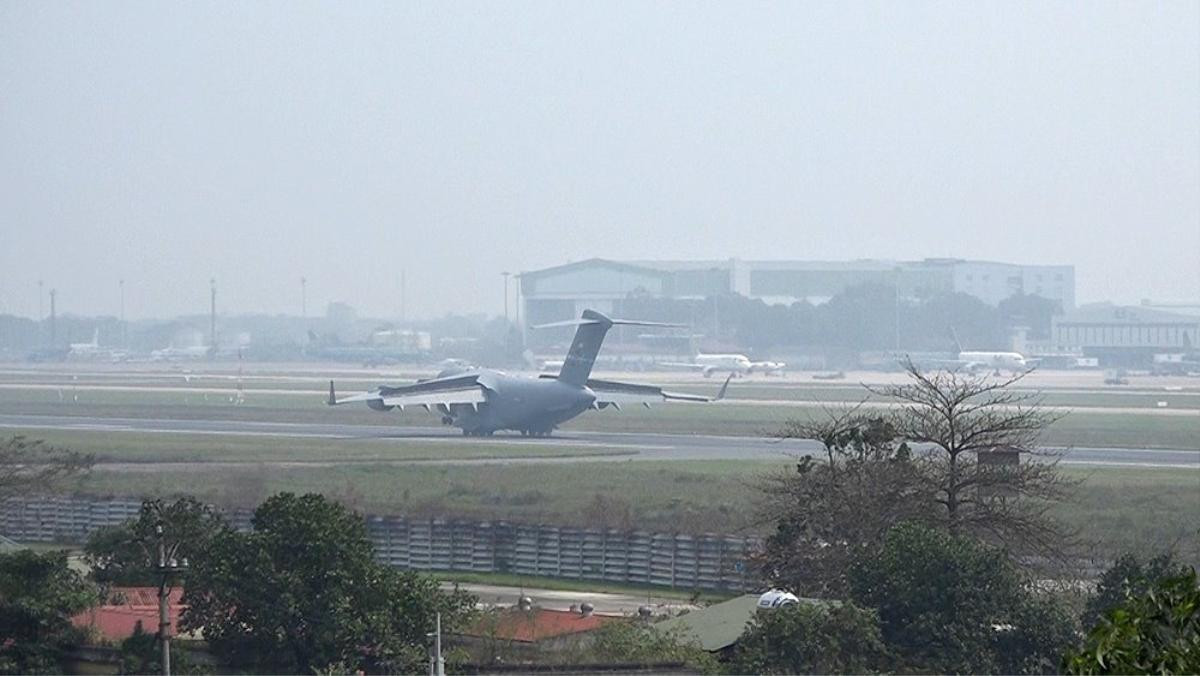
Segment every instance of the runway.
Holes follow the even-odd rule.
[[[396,464],[482,464],[718,460],[767,460],[822,453],[817,442],[760,437],[607,432],[560,430],[551,438],[537,439],[500,433],[493,437],[464,439],[455,429],[443,427],[394,427],[367,425],[267,422],[226,420],[185,420],[0,414],[0,429],[130,432],[152,434],[198,434],[355,440],[372,439],[434,443],[529,446],[534,444],[573,448],[613,449],[619,454],[563,457],[527,457],[468,459],[396,460]],[[1200,450],[1170,450],[1143,448],[1072,448],[1065,450],[1061,464],[1106,467],[1200,469]],[[180,464],[213,466],[219,463],[136,463],[143,470]],[[332,466],[336,461],[282,462],[276,464]]]

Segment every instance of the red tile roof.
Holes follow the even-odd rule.
[[[462,633],[468,636],[483,637],[531,643],[546,639],[577,633],[591,631],[609,622],[621,620],[612,616],[585,615],[577,612],[536,608],[528,611],[513,609],[501,612],[498,616],[486,617]]]
[[[119,641],[131,636],[139,622],[144,632],[155,634],[158,630],[158,589],[154,587],[120,587],[111,589],[106,603],[75,615],[72,619],[73,625],[83,628],[94,627],[104,639]],[[180,615],[185,606],[181,604],[183,589],[176,587],[171,590],[169,597],[169,612],[172,636],[177,634]]]

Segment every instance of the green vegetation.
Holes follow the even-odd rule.
[[[1056,669],[1065,650],[1074,643],[1074,621],[1054,598],[1027,584],[1006,552],[988,547],[973,540],[914,524],[905,524],[890,529],[879,554],[860,557],[850,569],[850,598],[859,605],[877,610],[882,638],[895,662],[888,671],[924,673],[1049,673]]]
[[[222,505],[251,507],[272,493],[285,490],[322,492],[365,512],[524,521],[691,532],[762,532],[751,516],[763,475],[791,468],[791,461],[619,461],[509,465],[486,464],[465,466],[352,464],[323,467],[214,466],[135,472],[96,469],[82,488],[93,495],[176,496],[187,494]],[[1066,477],[1082,480],[1071,499],[1055,506],[1052,513],[1088,543],[1094,543],[1096,556],[1111,557],[1123,552],[1177,546],[1183,560],[1200,563],[1200,542],[1194,516],[1200,512],[1200,471],[1120,468],[1069,468],[1064,469]]]
[[[1200,672],[1200,587],[1195,569],[1160,579],[1140,593],[1127,589],[1122,603],[1110,609],[1090,632],[1079,650],[1070,652],[1064,660],[1066,671],[1073,674],[1141,674],[1194,674]]]
[[[377,562],[361,516],[318,495],[295,496],[284,492],[267,500],[256,509],[251,533],[221,529],[193,562],[184,597],[187,606],[181,624],[184,630],[201,630],[212,651],[226,664],[249,667],[259,673],[349,673],[359,670],[375,673],[409,673],[420,671],[425,661],[426,634],[434,629],[435,613],[441,613],[443,629],[450,632],[465,621],[475,600],[462,592],[442,593],[434,579],[411,572],[403,572]]]
[[[330,438],[267,436],[254,434],[147,432],[99,430],[52,430],[16,429],[18,433],[35,436],[52,444],[92,454],[98,463],[243,463],[250,464],[268,462],[344,464],[349,463],[453,459],[540,458],[620,455],[632,453],[629,449],[596,447],[562,446],[551,443],[515,443],[510,440],[492,442],[486,439],[465,441],[454,436],[442,439],[416,438]]]
[[[747,674],[791,674],[876,673],[884,670],[888,662],[888,650],[882,639],[878,619],[874,611],[865,609],[848,602],[828,605],[803,602],[780,607],[771,612],[756,614],[736,645],[728,667],[730,673]]]
[[[463,584],[474,584],[565,591],[617,594],[658,599],[670,599],[704,604],[721,602],[729,599],[731,595],[708,590],[690,590],[651,585],[623,584],[600,580],[574,579],[501,573],[450,571],[431,571],[427,573],[442,581]]]
[[[95,587],[68,566],[66,552],[37,553],[26,549],[8,554],[0,554],[0,673],[62,673],[62,658],[69,648],[81,642],[83,633],[71,625],[70,619],[72,615],[91,606],[99,598]]]
[[[196,467],[139,472],[95,471],[84,488],[90,494],[169,496],[188,494],[223,505],[249,507],[278,491],[319,492],[366,512],[555,523],[603,527],[678,530],[689,532],[734,532],[745,527],[753,477],[765,469],[782,465],[734,461],[676,462],[606,461],[578,464],[397,465],[363,463],[325,467]]]

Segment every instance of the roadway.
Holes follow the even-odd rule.
[[[455,429],[443,427],[393,427],[370,425],[270,422],[226,420],[185,420],[0,414],[0,429],[132,432],[151,434],[198,434],[351,440],[358,439],[378,439],[435,443],[527,446],[534,444],[580,449],[588,449],[617,454],[562,457],[526,457],[471,459],[404,460],[390,461],[399,464],[469,464],[716,460],[769,460],[822,452],[817,442],[758,437],[558,430],[552,438],[536,439],[501,433],[493,437],[464,439]],[[1200,450],[1170,450],[1146,448],[1072,448],[1065,450],[1062,464],[1119,467],[1200,469]],[[288,465],[310,464],[328,466],[338,461],[281,462]],[[169,464],[137,463],[143,467]],[[514,456],[519,456],[520,449],[514,447]]]

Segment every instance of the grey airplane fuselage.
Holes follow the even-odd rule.
[[[485,392],[486,401],[474,407],[468,404],[454,404],[437,407],[443,415],[443,422],[461,428],[467,435],[486,435],[498,430],[514,430],[537,436],[549,434],[556,426],[579,415],[593,406],[596,399],[595,394],[588,388],[566,383],[554,378],[536,378],[520,377],[486,369],[454,371],[442,372],[438,377],[471,373],[486,373],[489,387]]]

